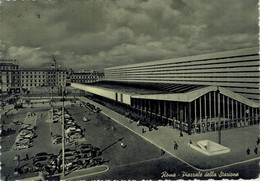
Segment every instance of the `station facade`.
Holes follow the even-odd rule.
[[[105,69],[105,77],[106,81],[102,84],[85,85],[81,84],[72,84],[73,87],[101,96],[130,107],[148,120],[153,120],[160,123],[165,126],[170,126],[190,134],[194,133],[220,130],[259,124],[259,94],[259,80],[260,76],[259,71],[259,51],[258,47],[230,51],[172,59],[122,66],[113,67]]]

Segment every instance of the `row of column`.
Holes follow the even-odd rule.
[[[162,124],[167,125],[165,124],[171,125],[175,128],[185,131],[189,133],[193,131],[197,132],[206,131],[213,131],[218,130],[222,125],[222,129],[225,129],[234,127],[245,126],[259,123],[258,117],[259,113],[259,109],[250,107],[235,100],[225,96],[217,92],[209,92],[209,93],[191,102],[179,102],[156,100],[143,99],[139,99],[131,98],[131,106],[136,110],[142,115],[150,119],[154,119],[157,121],[161,121]]]

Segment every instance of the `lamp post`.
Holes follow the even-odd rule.
[[[65,142],[64,127],[64,92],[63,88],[64,90],[64,85],[62,85],[62,103],[63,101],[62,108],[62,166],[63,164],[62,173],[64,177],[65,175],[65,150],[64,152],[65,148]]]

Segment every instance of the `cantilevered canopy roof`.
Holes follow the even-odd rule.
[[[116,90],[119,92],[125,93],[129,93],[135,95],[156,94],[160,94],[179,93],[185,93],[193,90],[200,89],[207,86],[201,85],[197,85],[177,84],[172,84],[158,83],[154,83],[126,82],[122,82],[104,81],[103,81],[95,83],[87,84],[86,85],[102,87],[104,88]]]
[[[208,93],[214,91],[218,91],[222,94],[233,99],[251,107],[257,108],[260,107],[260,104],[245,97],[226,88],[214,86],[189,85],[183,84],[177,84],[143,83],[128,83],[103,81],[103,82],[94,83],[90,84],[82,84],[72,83],[72,87],[91,92],[98,95],[102,92],[102,96],[106,96],[106,94],[110,94],[108,92],[120,93],[131,96],[133,98],[147,99],[158,100],[174,101],[183,102],[191,102]]]

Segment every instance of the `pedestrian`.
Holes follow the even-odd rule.
[[[111,127],[111,131],[114,131],[114,127],[112,125]]]
[[[83,130],[85,133],[86,128],[84,128]]]
[[[18,156],[16,155],[15,154],[14,161],[15,162],[18,160]]]
[[[255,154],[258,154],[258,149],[256,145],[254,150]]]
[[[180,137],[183,137],[183,135],[181,131],[180,133]]]
[[[42,112],[41,117],[43,117],[43,113]]]
[[[51,132],[51,137],[53,134],[51,130]]]
[[[142,129],[142,133],[145,133],[145,131],[143,127]]]
[[[250,155],[250,151],[249,146],[246,151],[247,154]]]
[[[162,148],[161,150],[161,155],[164,155],[165,153],[165,152]]]
[[[120,145],[123,149],[124,147],[124,143],[122,142],[121,141]]]
[[[26,155],[26,160],[29,160],[29,156],[27,152]]]
[[[177,144],[175,140],[174,143],[174,150],[177,150]]]
[[[191,139],[189,142],[190,146],[192,143]]]

